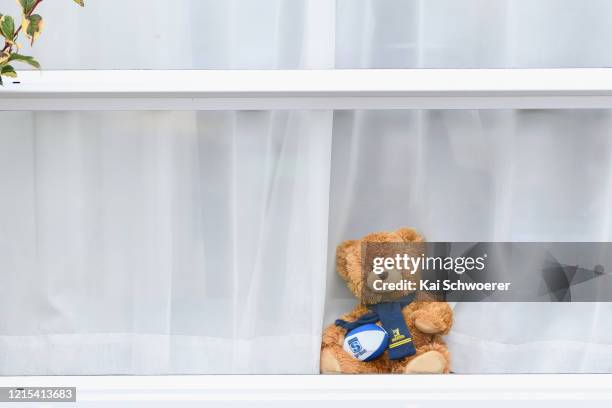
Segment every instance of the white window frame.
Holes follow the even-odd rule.
[[[493,401],[506,402],[503,406],[572,407],[576,401],[589,401],[588,407],[608,407],[612,397],[609,375],[567,375],[557,374],[527,375],[523,374],[511,375],[452,375],[224,375],[146,376],[66,376],[32,377],[0,377],[0,387],[77,387],[77,402],[92,403],[100,406],[120,401],[133,403],[154,402],[158,403],[169,402],[168,406],[180,406],[174,402],[207,403],[216,406],[224,402],[231,402],[220,406],[265,406],[266,402],[286,403],[304,401],[310,401],[309,406],[323,407],[366,406],[381,406],[380,401],[386,401],[396,407],[415,407],[448,408],[450,403],[454,408],[490,407]],[[532,406],[528,401],[538,402]]]
[[[33,111],[58,110],[76,111],[89,110],[266,110],[289,109],[550,109],[612,108],[612,69],[446,69],[366,70],[233,70],[215,71],[190,70],[65,71],[21,72],[17,84],[10,80],[0,91],[0,110],[10,111],[21,110]]]
[[[6,80],[0,91],[0,111],[34,111],[235,110],[340,109],[581,109],[612,108],[612,69],[451,69],[369,70],[303,70],[169,71],[151,70],[111,71],[23,71],[15,81]],[[324,402],[352,401],[404,400],[425,403],[429,406],[447,406],[448,400],[465,401],[458,406],[473,406],[474,401],[505,401],[612,400],[611,375],[485,375],[415,376],[253,376],[199,376],[127,377],[123,376],[83,377],[0,377],[0,386],[79,386],[78,400],[105,402],[121,400],[138,401],[235,401],[249,403],[253,401],[285,401],[310,400]]]

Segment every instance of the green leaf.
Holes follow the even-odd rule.
[[[0,74],[1,75],[13,78],[17,78],[17,74],[13,67],[10,65],[6,65],[1,69]]]
[[[15,29],[14,21],[12,17],[7,15],[5,15],[0,18],[0,31],[1,33],[7,40],[12,41],[14,37]]]
[[[33,9],[36,4],[36,0],[18,0],[18,1],[21,6],[23,10],[23,15],[27,15],[32,12]]]
[[[24,31],[26,35],[30,40],[31,44],[32,44],[37,40],[41,33],[44,27],[44,21],[40,15],[36,14],[31,15],[23,18],[22,25]]]
[[[84,7],[85,3],[84,5],[84,0],[72,0],[76,3],[82,7]]]
[[[8,61],[17,61],[25,63],[35,68],[40,69],[40,65],[38,61],[36,61],[33,57],[29,56],[25,56],[20,54],[15,53],[10,55]]]

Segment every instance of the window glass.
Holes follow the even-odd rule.
[[[82,9],[69,3],[41,4],[40,11],[48,24],[33,51],[46,69],[245,69],[352,68],[489,68],[546,67],[606,67],[612,65],[612,27],[609,23],[612,3],[605,0],[578,1],[569,0],[260,0],[255,2],[250,0],[152,0],[145,3],[116,0],[91,1]]]

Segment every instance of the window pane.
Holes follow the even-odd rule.
[[[609,22],[612,6],[608,0],[577,1],[573,0],[260,0],[178,0],[174,1],[152,0],[143,4],[119,0],[90,1],[83,10],[69,2],[53,5],[41,4],[41,11],[47,22],[46,29],[33,51],[46,69],[231,69],[364,68],[420,68],[608,67],[612,65],[612,26]]]

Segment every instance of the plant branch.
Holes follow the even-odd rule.
[[[30,17],[36,8],[43,0],[36,0],[36,1],[32,8],[26,15],[26,17]],[[19,34],[22,29],[22,25],[20,25],[15,32],[13,36],[13,42],[16,42],[17,38]],[[4,48],[2,49],[2,53],[3,52],[10,48],[11,44],[7,41],[5,44]]]

